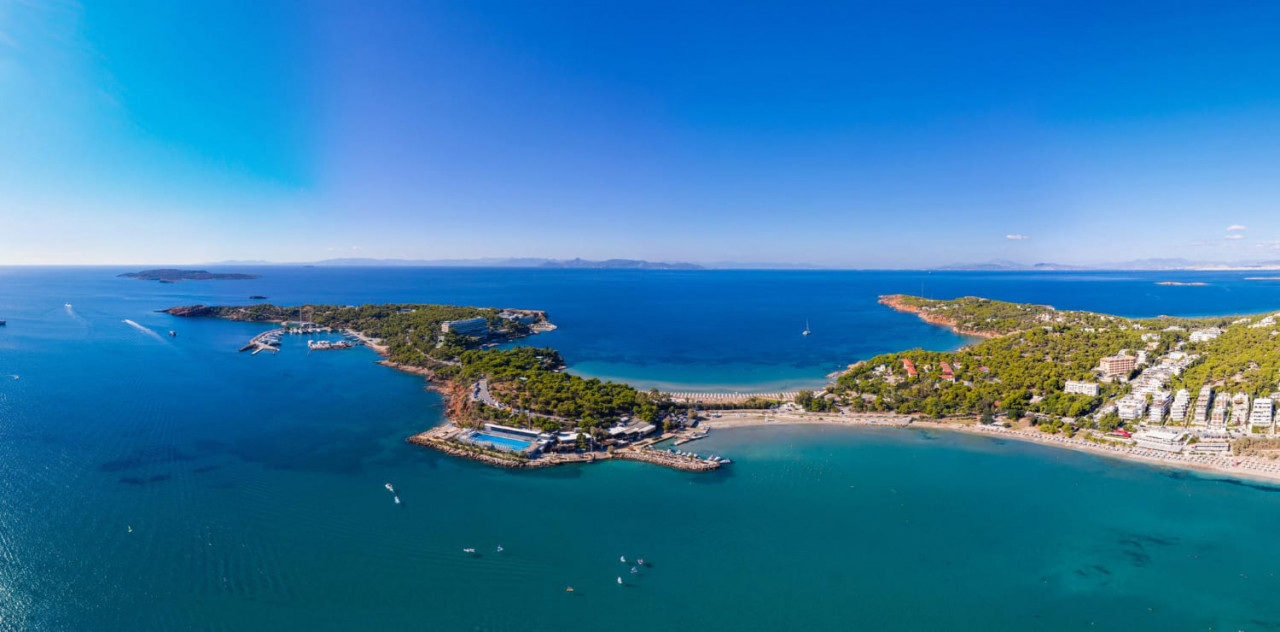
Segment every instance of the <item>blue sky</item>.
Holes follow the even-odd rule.
[[[447,258],[521,256],[809,263],[853,267],[915,267],[998,258],[1085,263],[1168,256],[1224,260],[1280,259],[1280,40],[1280,3],[1019,3],[958,6],[954,3],[531,3],[259,2],[215,3],[0,1],[0,263],[194,263],[233,259],[304,261],[336,257]]]

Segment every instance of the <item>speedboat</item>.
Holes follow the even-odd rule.
[[[71,308],[72,306],[72,304],[70,302],[66,302],[64,306],[67,308]]]
[[[476,550],[475,548],[464,548],[463,551],[465,553],[475,554]]]
[[[177,333],[173,330],[169,330],[169,332],[168,332],[170,337],[176,337]]]

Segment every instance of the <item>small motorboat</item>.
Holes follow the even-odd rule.
[[[637,564],[640,566],[644,566],[645,564],[644,560],[642,559],[637,559]]]
[[[473,554],[477,551],[476,550],[475,548],[464,548],[463,551],[465,553]]]
[[[64,306],[67,308],[71,308],[72,306],[72,304],[70,302],[66,302]]]
[[[504,550],[502,546],[500,545],[499,544],[496,548],[496,552],[501,552]]]
[[[392,484],[388,483],[387,482],[384,486],[388,491],[394,494],[395,492],[394,488],[393,488]]]
[[[625,556],[620,556],[620,562],[622,563],[626,563],[626,561]]]
[[[394,496],[394,500],[395,504],[401,504],[401,501],[398,496]]]
[[[566,586],[565,591],[568,592],[574,592],[574,588],[571,586]]]
[[[170,337],[176,337],[176,331],[170,329],[168,333]]]

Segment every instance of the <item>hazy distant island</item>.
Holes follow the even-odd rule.
[[[120,274],[119,277],[131,278],[141,280],[152,280],[161,282],[170,283],[187,280],[243,280],[260,278],[258,274],[230,273],[212,273],[204,270],[165,269],[154,269]]]
[[[329,350],[363,343],[382,355],[384,365],[426,377],[435,389],[446,395],[448,424],[411,437],[408,441],[504,467],[532,467],[618,458],[643,461],[696,471],[716,469],[724,462],[649,448],[661,435],[682,430],[690,420],[687,408],[654,391],[642,392],[629,385],[579,377],[563,372],[564,362],[557,350],[524,346],[501,350],[495,346],[554,328],[543,311],[428,304],[395,304],[352,306],[322,305],[281,306],[259,304],[246,306],[182,306],[163,310],[176,317],[208,317],[242,321],[279,323],[280,327],[262,332],[241,349],[256,353],[278,351],[284,336],[344,333],[350,341],[310,340],[309,350]]]

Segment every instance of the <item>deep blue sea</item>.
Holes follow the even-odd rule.
[[[190,303],[241,304],[257,293],[276,303],[431,302],[546,309],[560,329],[529,341],[559,348],[575,372],[682,390],[777,390],[822,385],[825,374],[876,353],[912,347],[952,349],[966,340],[875,304],[878,294],[904,292],[939,298],[974,295],[1137,316],[1245,313],[1280,309],[1280,282],[1244,281],[1245,273],[999,273],[547,270],[263,267],[257,280],[162,284],[117,278],[115,268],[0,268],[0,427],[0,630],[281,629],[571,630],[994,629],[1259,630],[1280,628],[1280,547],[1275,547],[1280,487],[1219,480],[1039,446],[939,432],[805,426],[721,430],[694,447],[736,460],[718,473],[690,474],[625,461],[531,472],[499,471],[405,444],[404,438],[441,421],[440,399],[416,377],[384,369],[368,349],[308,354],[303,341],[287,339],[278,356],[239,354],[235,350],[264,325],[172,318],[155,310]],[[1204,287],[1157,286],[1160,280],[1205,281]],[[618,556],[651,563],[634,575]],[[393,504],[386,482],[394,483],[404,504]]]

